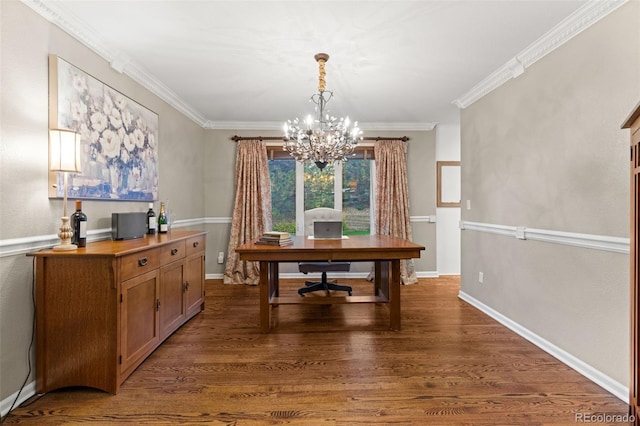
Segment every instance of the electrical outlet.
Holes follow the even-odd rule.
[[[219,264],[225,263],[224,262],[225,252],[220,252],[219,251],[217,260]]]
[[[479,283],[483,283],[484,281],[484,276],[483,272],[479,272],[478,277],[478,279]]]

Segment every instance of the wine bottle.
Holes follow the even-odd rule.
[[[79,199],[75,201],[76,211],[72,215],[70,220],[73,231],[73,235],[71,243],[80,247],[86,247],[87,222],[87,218],[86,214],[82,212],[82,203]]]
[[[153,203],[149,203],[148,207],[149,207],[147,214],[147,233],[150,234],[154,234],[156,233],[157,223],[157,219],[154,211],[153,210]]]
[[[168,229],[168,222],[165,210],[165,207],[164,202],[161,202],[159,215],[158,218],[158,232],[161,233],[167,233]]]

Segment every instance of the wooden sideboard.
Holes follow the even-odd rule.
[[[85,247],[71,252],[44,250],[28,254],[35,257],[36,289],[36,392],[41,393],[68,386],[85,386],[99,389],[115,394],[128,376],[172,333],[204,308],[204,265],[206,233],[180,230],[172,230],[166,234],[148,235],[139,239],[120,241],[107,240],[90,243]]]

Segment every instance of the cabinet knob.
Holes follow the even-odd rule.
[[[138,259],[138,263],[140,267],[142,267],[146,266],[148,262],[148,258],[147,257],[143,257],[143,258]]]
[[[199,242],[198,241],[194,241],[196,242],[193,242],[193,247],[195,248],[199,246]]]
[[[178,253],[178,249],[176,248],[175,248],[171,250],[171,255],[176,255]]]

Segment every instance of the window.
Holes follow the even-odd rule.
[[[291,233],[302,232],[304,211],[312,208],[323,207],[335,208],[343,211],[344,235],[367,235],[371,232],[373,219],[373,193],[371,176],[374,176],[374,162],[370,159],[357,158],[341,163],[331,164],[320,170],[311,162],[303,164],[297,162],[291,158],[269,160],[272,202],[272,226],[274,230],[290,232]],[[303,193],[303,197],[296,196]]]
[[[270,160],[269,165],[271,187],[272,209],[272,229],[278,231],[289,232],[293,234],[296,232],[296,206],[295,202],[296,194],[296,162],[292,160]]]

